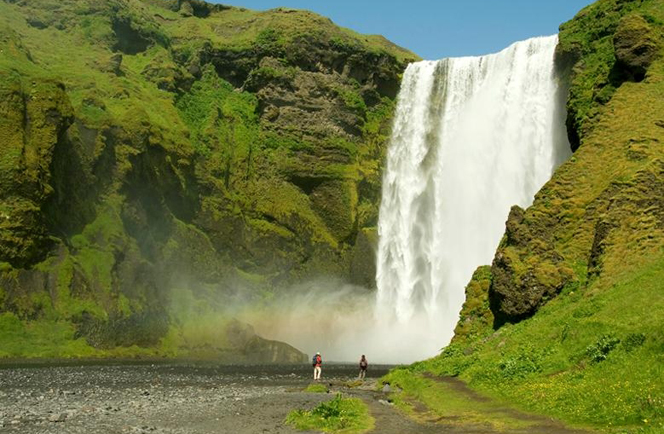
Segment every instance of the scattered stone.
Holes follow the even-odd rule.
[[[28,385],[22,370],[0,370],[0,380],[8,397],[0,399],[0,432],[8,431],[24,434],[57,434],[64,432],[79,434],[113,432],[149,434],[156,433],[169,434],[193,432],[187,424],[188,414],[198,423],[201,413],[213,424],[216,417],[223,425],[240,418],[244,422],[266,411],[270,414],[264,423],[280,423],[283,418],[282,413],[272,406],[274,397],[292,397],[294,401],[299,401],[298,394],[291,393],[295,384],[306,383],[309,377],[295,374],[290,370],[273,375],[262,372],[235,374],[220,373],[199,375],[197,371],[178,368],[174,370],[161,367],[101,367],[94,369],[70,367],[57,370],[41,369]],[[154,370],[170,373],[162,377],[163,386],[157,389],[150,386]],[[270,403],[269,408],[255,409],[256,399],[263,403]],[[329,381],[336,385],[341,384],[342,380],[332,376]],[[212,425],[208,425],[198,432],[208,432]],[[49,394],[49,389],[57,385],[58,389]],[[295,402],[289,408],[296,408],[301,403]],[[261,432],[265,426],[259,426],[256,432]]]
[[[59,422],[63,422],[66,420],[67,416],[67,414],[65,413],[54,413],[56,414],[52,414],[49,418],[49,421],[52,422],[58,423]]]

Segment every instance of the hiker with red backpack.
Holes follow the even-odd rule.
[[[314,369],[314,380],[320,380],[321,373],[322,367],[321,369],[322,363],[322,358],[319,351],[315,355],[312,360],[312,364]]]

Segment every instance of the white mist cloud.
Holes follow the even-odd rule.
[[[425,314],[413,316],[407,323],[398,323],[395,319],[378,317],[375,312],[375,293],[361,287],[333,281],[318,280],[299,285],[276,297],[271,305],[257,311],[249,309],[240,313],[238,318],[253,325],[257,333],[262,337],[286,342],[310,355],[320,351],[326,361],[357,362],[363,353],[371,363],[408,363],[434,356],[449,342],[451,335],[442,323],[434,321]]]

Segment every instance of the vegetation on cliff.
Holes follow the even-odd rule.
[[[355,252],[356,241],[376,224],[381,157],[402,69],[413,55],[376,36],[364,36],[336,26],[329,20],[308,12],[285,9],[257,12],[197,1],[139,0],[0,0],[0,326],[1,356],[95,356],[138,354],[226,357],[228,351],[243,355],[262,347],[268,359],[302,357],[293,348],[258,339],[248,327],[212,317],[235,303],[247,301],[258,304],[292,282],[321,272],[367,282],[362,265],[368,258]],[[189,328],[222,331],[197,333],[212,341],[195,340]],[[58,339],[43,339],[49,327],[58,331]],[[19,338],[33,343],[15,346]]]
[[[664,388],[662,369],[664,365],[664,231],[664,153],[661,145],[664,141],[664,57],[664,4],[654,0],[601,0],[581,11],[573,20],[561,26],[558,60],[561,71],[569,80],[568,127],[575,151],[572,159],[559,168],[528,210],[513,208],[506,225],[506,232],[491,267],[479,268],[467,288],[467,297],[453,343],[438,357],[392,373],[389,380],[406,384],[413,375],[428,381],[423,373],[458,376],[478,391],[535,412],[552,415],[573,423],[595,426],[609,432],[661,432],[664,427]]]

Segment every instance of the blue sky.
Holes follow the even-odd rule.
[[[514,42],[532,37],[557,33],[558,25],[572,18],[580,9],[594,1],[591,0],[398,0],[212,0],[216,2],[260,10],[283,6],[302,9],[308,9],[331,18],[337,24],[363,33],[381,34],[397,44],[409,49],[426,59],[436,59],[455,56],[478,55],[499,51]]]

